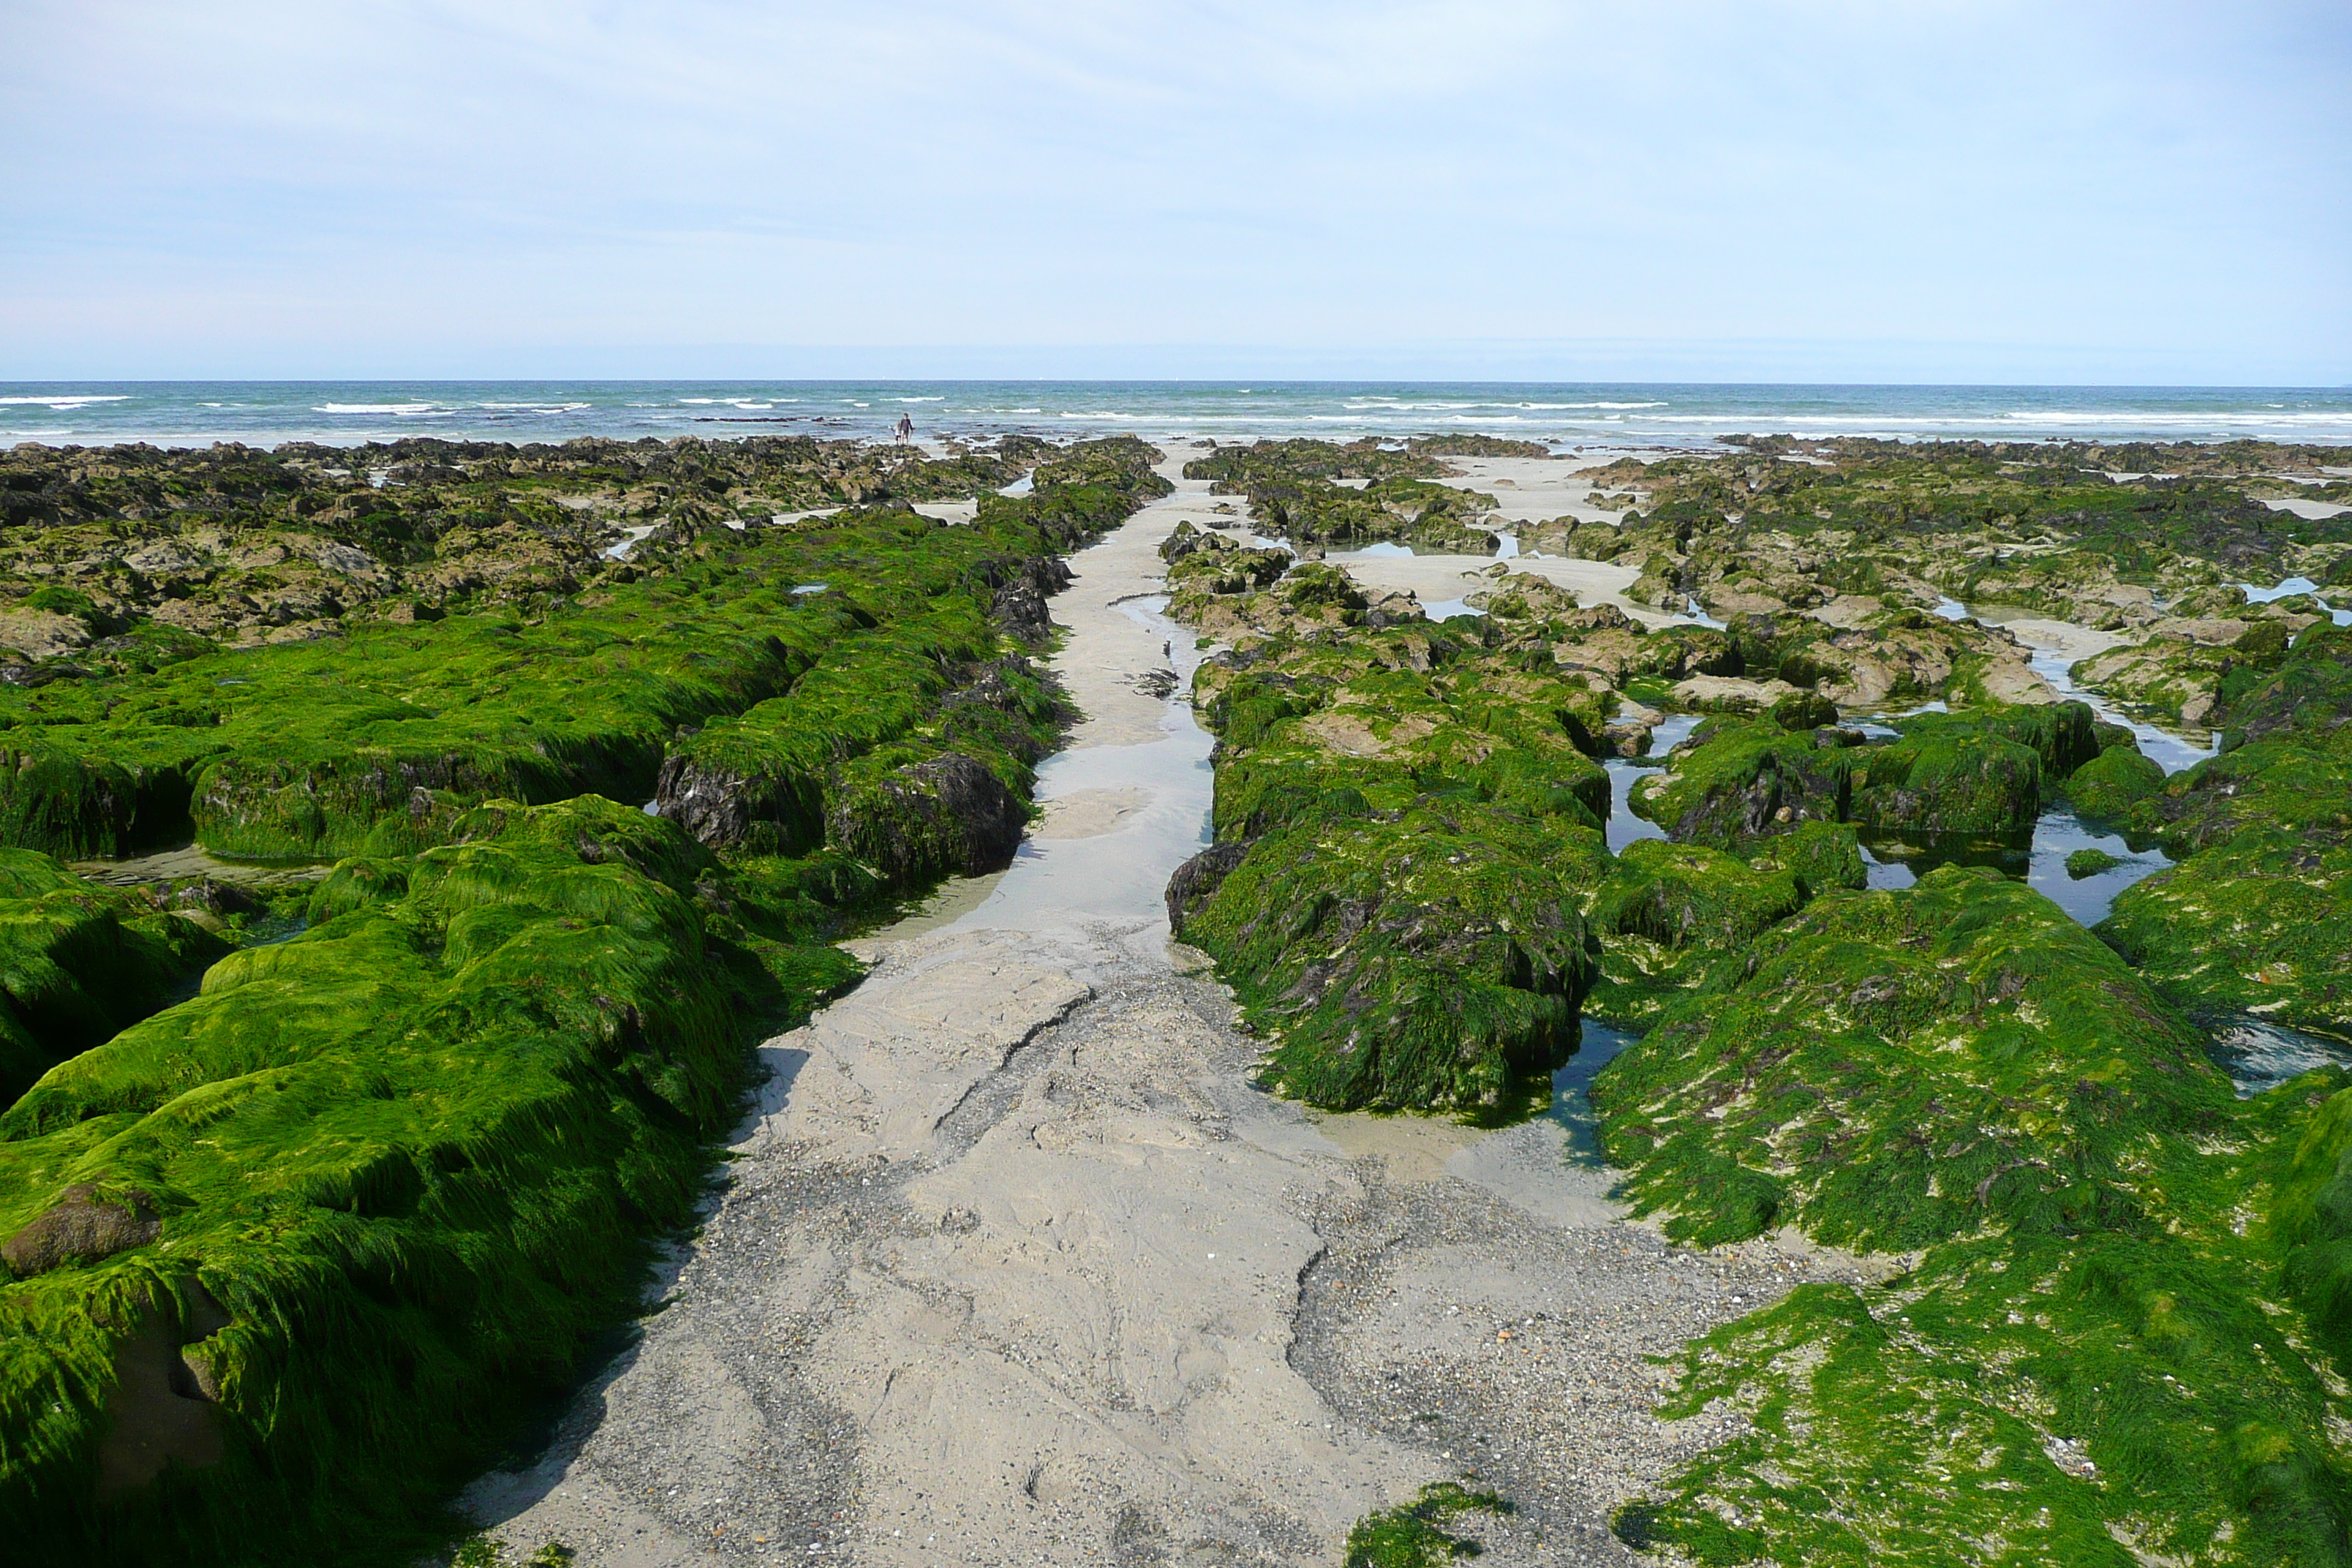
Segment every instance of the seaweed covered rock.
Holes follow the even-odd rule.
[[[656,779],[654,806],[656,814],[675,822],[697,839],[711,847],[790,856],[803,853],[823,840],[824,776],[813,768],[793,768],[785,760],[771,756],[736,760],[724,755],[716,741],[696,752],[676,752],[665,760]]]
[[[2091,816],[2119,820],[2133,805],[2162,787],[2165,776],[2160,767],[2132,746],[2113,746],[2075,770],[2064,782],[2067,797],[2078,810]]]
[[[1635,785],[1629,801],[1633,813],[1663,826],[1674,840],[1732,849],[1748,839],[1790,830],[1806,822],[1839,822],[1848,817],[1853,759],[1841,745],[1822,746],[1814,731],[1790,732],[1772,721],[1718,720],[1701,726],[1689,742],[1673,752],[1668,772],[1647,775]]]
[[[1148,448],[1067,448],[1068,482],[1048,476],[1028,496],[984,496],[976,522],[953,527],[895,504],[866,505],[780,527],[705,531],[647,570],[521,611],[451,608],[435,618],[348,624],[336,637],[218,653],[202,645],[124,661],[81,679],[0,687],[0,723],[15,739],[14,767],[0,767],[0,840],[75,856],[115,856],[193,837],[213,851],[258,858],[320,859],[364,851],[376,826],[409,816],[424,793],[471,804],[497,795],[542,803],[585,792],[643,801],[679,737],[788,693],[837,647],[893,627],[957,617],[957,679],[1045,635],[1042,596],[1063,580],[1053,557],[1130,514],[1154,485]],[[792,777],[763,754],[701,759],[700,794],[720,795]]]
[[[1636,1173],[1630,1188],[1643,1205],[1678,1207],[1675,1232],[1718,1241],[1789,1222],[1824,1240],[1888,1251],[1924,1246],[1970,1231],[1988,1220],[2055,1232],[2111,1221],[2133,1204],[2132,1145],[2146,1135],[2189,1139],[2219,1124],[2231,1089],[2205,1058],[2200,1037],[2136,979],[2116,956],[2042,897],[1990,871],[1941,868],[1907,890],[1825,898],[1759,941],[1753,973],[1731,989],[1670,1011],[1652,1032],[1605,1068],[1592,1092],[1612,1158]],[[2035,1108],[2021,1123],[2009,1106]]]
[[[1171,875],[1163,895],[1170,919],[1171,935],[1181,940],[1192,915],[1213,895],[1249,852],[1250,841],[1227,841],[1215,844],[1185,860]]]
[[[1548,458],[1553,454],[1543,443],[1517,438],[1500,437],[1472,432],[1450,432],[1418,436],[1406,442],[1407,450],[1417,457]]]
[[[2038,752],[1989,731],[1981,724],[1931,716],[1908,722],[1899,742],[1851,752],[1857,760],[1852,801],[1853,818],[1882,827],[1976,836],[2014,835],[2030,829],[2042,804],[2042,770]]]
[[[1254,1024],[1275,1037],[1265,1078],[1285,1093],[1338,1109],[1484,1110],[1500,1106],[1517,1079],[1555,1069],[1579,1041],[1579,1006],[1595,972],[1571,868],[1582,864],[1591,877],[1604,854],[1591,829],[1515,820],[1496,808],[1457,805],[1411,813],[1396,823],[1349,822],[1325,833],[1307,824],[1259,838],[1185,925],[1185,938],[1220,962]]]
[[[2315,744],[2302,731],[2274,731],[2270,738],[2239,747],[2166,778],[2159,787],[2137,797],[2125,811],[2122,820],[2137,832],[2160,838],[2175,855],[2185,855],[2224,843],[2249,829],[2279,830],[2332,842],[2352,838],[2352,725],[2325,733]]]
[[[898,747],[872,754],[846,769],[826,814],[827,840],[833,846],[875,868],[888,886],[905,889],[949,874],[974,877],[1003,868],[1017,849],[1030,816],[1025,800],[982,762],[952,751],[914,762],[900,761]]]
[[[2323,744],[2326,736],[2352,722],[2352,629],[2322,624],[2302,631],[2274,666],[2244,665],[2232,671],[2220,685],[2212,721],[2224,729],[2227,747],[2297,735],[2307,743]]]
[[[849,505],[971,496],[1001,489],[1027,466],[1021,455],[965,453],[943,459],[891,445],[759,436],[746,440],[632,442],[596,438],[533,446],[418,438],[341,449],[296,442],[268,453],[230,443],[205,449],[19,447],[0,457],[0,510],[10,521],[0,552],[0,583],[30,591],[0,593],[0,643],[44,663],[68,650],[121,671],[192,650],[331,637],[373,619],[408,621],[499,606],[527,607],[625,580],[726,525],[764,525],[772,515]],[[1055,463],[1129,486],[1161,483],[1145,463],[1137,476],[1132,439],[1048,450]],[[650,532],[616,558],[607,552],[626,529]]]
[[[60,856],[112,858],[167,843],[185,830],[190,790],[184,773],[167,767],[130,765],[100,756],[76,755],[38,742],[28,745],[20,731],[14,745],[0,747],[0,843]]]
[[[1342,447],[1311,440],[1262,441],[1252,446],[1225,447],[1184,466],[1186,478],[1212,479],[1212,493],[1245,495],[1258,525],[1304,544],[1351,548],[1380,542],[1404,541],[1431,550],[1491,552],[1493,530],[1483,524],[1497,505],[1493,497],[1429,481],[1447,469],[1433,457],[1382,448],[1366,441]]]
[[[1690,1240],[1724,1240],[1782,1225],[1864,1247],[1916,1250],[1883,1287],[1811,1286],[1687,1347],[1663,1413],[1685,1416],[1720,1400],[1757,1412],[1752,1425],[1619,1512],[1620,1535],[1713,1562],[1945,1563],[1948,1542],[1995,1534],[2037,1561],[2123,1562],[2116,1540],[2184,1561],[2216,1552],[2271,1563],[2340,1560],[2347,1472],[2332,1444],[2324,1363],[2347,1355],[2339,1207],[2347,1075],[2330,1068],[2242,1103],[2204,1058],[2198,1032],[2053,906],[1992,873],[1945,868],[1906,891],[1825,898],[1761,941],[1754,970],[1667,1011],[1659,1027],[1602,1070],[1592,1090],[1609,1154],[1630,1169],[1635,1197]]]
[[[709,857],[675,826],[593,797],[550,807],[495,805],[467,816],[455,842],[415,858],[404,894],[367,902],[281,944],[244,950],[213,966],[202,991],[52,1069],[0,1118],[0,1229],[42,1268],[0,1289],[12,1352],[0,1373],[0,1514],[20,1549],[48,1560],[128,1563],[218,1554],[221,1542],[304,1556],[371,1520],[395,1524],[488,1456],[529,1398],[560,1385],[589,1336],[634,1306],[646,1237],[687,1216],[701,1187],[707,1139],[728,1125],[747,1067],[736,1017],[755,972],[706,936],[694,889]],[[163,1398],[117,1399],[152,1358],[179,1367]]]
[[[1258,641],[1205,662],[1195,679],[1195,703],[1218,734],[1213,824],[1221,844],[1181,869],[1168,890],[1171,922],[1218,962],[1255,1025],[1275,1037],[1268,1080],[1317,1104],[1433,1110],[1494,1109],[1521,1079],[1553,1068],[1577,1040],[1578,1005],[1593,973],[1582,902],[1607,870],[1600,827],[1609,807],[1609,777],[1586,752],[1599,746],[1608,707],[1581,677],[1421,623],[1381,627],[1341,623]]]
[[[854,810],[843,805],[850,775],[876,748],[910,744],[924,755],[950,741],[1026,786],[1026,764],[1041,756],[1063,712],[1025,661],[998,658],[997,641],[979,606],[968,598],[944,597],[915,615],[842,636],[785,693],[712,721],[673,743],[659,776],[652,807],[715,848],[747,854],[801,855],[826,840],[830,824],[836,846],[853,823],[902,816],[875,797]],[[910,876],[916,865],[960,866],[967,857],[887,850],[887,834],[878,828],[857,837]],[[914,785],[905,801],[937,795],[929,786]],[[956,799],[975,805],[970,791],[957,790]],[[921,758],[900,754],[889,766]]]
[[[1702,845],[1642,839],[1626,846],[1591,900],[1587,919],[1601,938],[1602,975],[1591,998],[1591,1010],[1619,1023],[1639,1023],[1687,992],[1718,986],[1750,963],[1754,940],[1802,908],[1819,893],[1863,887],[1866,872],[1852,829],[1813,820],[1745,846],[1746,858]]]
[[[2352,842],[2271,828],[2252,828],[2125,889],[2098,931],[2176,1004],[2205,1015],[2242,1013],[2352,1040]]]
[[[2238,745],[2169,779],[2147,783],[2116,814],[2132,828],[2160,838],[2183,862],[2125,890],[2101,931],[2174,1001],[2204,1016],[2244,1014],[2349,1038],[2352,1031],[2352,688],[2342,673],[2352,658],[2352,638],[2314,628],[2300,637],[2284,666],[2233,689],[2230,711]]]
[[[1705,724],[1671,758],[1668,771],[1641,780],[1631,796],[1632,810],[1666,828],[1673,839],[1729,848],[1811,822],[1849,821],[1875,828],[1979,837],[2011,837],[2029,829],[2045,801],[2045,781],[2098,750],[2086,708],[2072,703],[2038,708],[2006,707],[1958,714],[1922,714],[1905,719],[1894,740],[1857,746],[1858,733],[1831,728],[1790,731],[1773,720],[1718,719]],[[2044,752],[2058,761],[2045,771]]]
[[[47,857],[28,850],[0,850],[0,1103],[12,1100],[50,1067],[101,1042],[114,1032],[166,1005],[176,988],[230,949],[231,943],[195,921],[165,910],[148,891],[107,888],[78,878]]]
[[[2209,721],[2220,689],[2231,673],[2248,662],[2248,657],[2231,646],[2234,637],[2215,647],[2179,636],[2166,636],[2112,649],[2077,662],[2070,672],[2073,679],[2177,722],[2198,725]],[[2243,623],[2223,623],[2231,631],[2243,630]]]

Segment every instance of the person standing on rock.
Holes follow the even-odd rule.
[[[898,442],[904,443],[911,437],[914,428],[909,413],[901,412],[896,426],[896,437]]]

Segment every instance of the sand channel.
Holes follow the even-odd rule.
[[[1198,653],[1157,611],[1158,543],[1180,520],[1211,515],[1205,484],[1188,482],[1072,562],[1079,580],[1055,605],[1072,635],[1055,662],[1087,718],[1041,774],[1042,822],[1008,874],[949,890],[927,915],[857,945],[871,973],[807,1026],[761,1047],[772,1074],[702,1228],[666,1271],[659,1307],[568,1406],[544,1449],[469,1489],[468,1510],[520,1552],[562,1539],[592,1568],[712,1563],[1337,1564],[1350,1523],[1435,1479],[1471,1473],[1517,1500],[1521,1512],[1484,1532],[1496,1564],[1634,1562],[1606,1531],[1609,1510],[1738,1421],[1727,1414],[1669,1426],[1652,1417],[1658,1373],[1644,1360],[1813,1278],[1860,1279],[1861,1266],[1790,1245],[1693,1254],[1620,1219],[1606,1172],[1569,1165],[1557,1122],[1484,1133],[1433,1121],[1313,1116],[1252,1086],[1256,1048],[1197,955],[1170,942],[1160,888],[1206,833],[1209,745],[1181,695]]]

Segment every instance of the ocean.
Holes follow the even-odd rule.
[[[0,384],[0,444],[102,445],[138,441],[184,447],[230,441],[262,447],[297,439],[344,445],[421,436],[541,443],[588,436],[622,438],[809,434],[829,437],[883,437],[904,412],[922,437],[977,437],[1013,430],[1062,438],[1124,430],[1150,438],[1318,436],[1338,439],[1472,429],[1580,447],[1697,447],[1731,432],[1934,438],[2213,441],[2242,437],[2352,445],[2352,388],[2243,388],[1738,384],[949,381],[777,382],[197,382]]]

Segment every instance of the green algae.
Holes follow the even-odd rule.
[[[1748,844],[1746,858],[1702,845],[1637,839],[1620,852],[1606,879],[1595,889],[1587,911],[1591,927],[1601,936],[1601,974],[1587,1002],[1591,1011],[1622,1026],[1642,1023],[1684,994],[1717,988],[1749,962],[1752,942],[1822,892],[1864,887],[1867,873],[1851,828],[1811,821],[1790,832]]]
[[[2175,1002],[2203,1016],[2241,1013],[2338,1036],[2352,1035],[2352,640],[2336,628],[2314,626],[2300,636],[2282,665],[2232,689],[2222,710],[2228,744],[2222,754],[2140,790],[2116,814],[2129,829],[2160,839],[2182,862],[2125,890],[2100,931]]]
[[[1183,937],[1220,962],[1253,1026],[1270,1037],[1266,1082],[1317,1105],[1496,1112],[1527,1079],[1556,1068],[1579,1040],[1580,1002],[1595,973],[1583,903],[1610,864],[1599,827],[1608,808],[1608,775],[1578,744],[1593,742],[1602,715],[1589,684],[1468,634],[1416,624],[1328,627],[1262,639],[1206,662],[1195,679],[1195,703],[1219,736],[1213,823],[1221,843],[1215,885],[1179,900]],[[1282,606],[1331,592],[1333,575],[1307,565],[1257,598]]]
[[[1490,1110],[1504,1104],[1518,1079],[1559,1067],[1579,1040],[1579,1005],[1594,972],[1574,882],[1555,868],[1602,854],[1591,829],[1528,821],[1488,805],[1447,803],[1404,814],[1399,821],[1292,826],[1259,839],[1183,932],[1232,978],[1247,1019],[1276,1035],[1264,1079],[1290,1095],[1329,1108]]]
[[[95,1563],[336,1555],[364,1537],[392,1554],[431,1539],[438,1500],[495,1452],[532,1403],[563,1387],[593,1338],[635,1310],[649,1240],[688,1217],[746,1080],[751,1032],[791,1021],[857,974],[834,941],[940,874],[1008,853],[1028,815],[1021,795],[1068,711],[1028,657],[1051,633],[1042,598],[1061,584],[1051,561],[1161,490],[1150,447],[1129,440],[1056,449],[1027,496],[984,498],[978,523],[953,529],[891,505],[782,527],[707,532],[647,573],[541,611],[349,626],[333,640],[194,657],[0,694],[21,822],[77,849],[135,846],[193,829],[211,847],[289,858],[352,851],[307,897],[308,923],[291,940],[220,956],[192,1000],[142,999],[147,961],[170,938],[166,981],[219,954],[218,940],[142,894],[48,886],[63,873],[29,850],[0,851],[0,947],[15,942],[21,995],[63,1016],[73,999],[40,963],[100,952],[122,981],[86,1044],[0,1112],[0,1226],[18,1279],[0,1287],[0,1516],[35,1548]],[[774,831],[730,837],[678,798],[656,801],[675,821],[627,805],[715,758],[757,763],[772,788],[735,814]],[[49,766],[82,782],[106,833],[50,805]]]
[[[1790,731],[1775,720],[1713,719],[1674,753],[1667,772],[1645,778],[1631,795],[1632,810],[1666,828],[1675,839],[1729,848],[1811,822],[1852,822],[1879,830],[1910,830],[1981,837],[2010,837],[2031,828],[2057,781],[2100,753],[2088,709],[2081,702],[1916,715],[1898,721],[1901,733],[1892,742],[1864,743],[1860,733],[1827,728]]]
[[[1686,1347],[1664,1415],[1686,1416],[1721,1401],[1747,1415],[1748,1427],[1619,1514],[1620,1535],[1644,1546],[1671,1545],[1697,1562],[1950,1563],[1958,1542],[1978,1543],[1970,1561],[2131,1563],[2135,1552],[2265,1563],[2343,1562],[2352,1482],[2326,1434],[2343,1416],[2314,1355],[2340,1355],[2341,1331],[2300,1331],[2282,1300],[2333,1300],[2335,1182],[2344,1121],[2334,1068],[2242,1104],[2202,1057],[2198,1032],[2046,900],[1990,873],[1944,868],[1906,892],[1832,895],[1763,939],[1751,972],[1677,1008],[1601,1072],[1592,1089],[1606,1148],[1643,1206],[1667,1211],[1669,1231],[1704,1244],[1791,1224],[1820,1239],[1917,1256],[1883,1287],[1810,1286]]]
[[[2087,847],[2073,851],[2065,858],[2064,866],[2070,879],[2080,879],[2099,875],[2125,864],[2125,860],[2105,850],[2095,847]]]
[[[1453,1561],[1482,1554],[1477,1542],[1446,1529],[1447,1522],[1462,1515],[1477,1512],[1506,1514],[1515,1511],[1512,1505],[1494,1492],[1472,1490],[1454,1481],[1426,1485],[1412,1502],[1366,1516],[1351,1528],[1344,1548],[1344,1568],[1440,1568]]]
[[[791,689],[836,641],[936,607],[944,595],[998,611],[1008,564],[1051,556],[1129,514],[1135,493],[1091,482],[1048,486],[1024,498],[989,497],[978,523],[955,529],[899,507],[851,510],[814,528],[711,534],[673,572],[613,586],[536,621],[499,615],[453,615],[427,624],[359,626],[331,640],[203,656],[152,671],[0,693],[0,745],[15,766],[0,769],[0,837],[55,854],[109,857],[194,837],[213,852],[255,858],[320,859],[360,851],[376,825],[412,807],[420,791],[545,802],[586,792],[644,800],[676,732],[738,714]],[[795,593],[803,584],[839,580],[856,592]]]
[[[1969,722],[1929,715],[1941,722],[1907,721],[1902,741],[1850,753],[1859,762],[1850,806],[1855,818],[1878,827],[1979,836],[2011,836],[2031,829],[2043,801],[2042,763],[2036,752]]]
[[[2250,828],[2124,890],[2099,932],[2169,998],[2201,1014],[2241,1013],[2352,1039],[2352,844],[2281,829]]]
[[[1446,468],[1421,447],[1403,453],[1364,441],[1342,447],[1305,438],[1227,447],[1185,465],[1186,478],[1212,479],[1212,493],[1245,495],[1258,526],[1304,543],[1352,548],[1374,542],[1405,541],[1427,549],[1490,553],[1494,531],[1479,521],[1497,505],[1492,497],[1432,481]]]
[[[643,812],[588,797],[552,806],[493,805],[467,814],[456,841],[411,861],[405,894],[371,901],[276,946],[245,949],[212,967],[200,994],[56,1068],[0,1117],[0,1230],[17,1231],[76,1183],[152,1207],[162,1222],[154,1243],[0,1286],[11,1353],[0,1366],[0,1424],[16,1436],[0,1470],[0,1510],[18,1538],[116,1562],[178,1552],[235,1558],[252,1532],[331,1540],[366,1517],[402,1521],[488,1455],[527,1398],[558,1385],[591,1334],[632,1308],[646,1236],[685,1218],[700,1190],[709,1141],[728,1124],[747,1068],[740,1008],[789,1004],[746,958],[707,942],[694,895],[708,852]],[[142,1431],[109,1392],[136,1381],[149,1332],[195,1383],[202,1438]],[[181,1459],[154,1476],[131,1447],[144,1436]]]
[[[0,1100],[12,1100],[44,1072],[168,1003],[176,988],[229,949],[230,943],[189,916],[171,913],[149,893],[108,888],[86,881],[37,851],[0,850]]]
[[[1748,974],[1734,987],[1670,1008],[1646,1037],[1604,1068],[1592,1091],[1611,1157],[1637,1173],[1628,1189],[1645,1208],[1681,1205],[1669,1231],[1734,1240],[1751,1211],[1709,1212],[1696,1174],[1729,1160],[1775,1185],[1774,1215],[1826,1241],[1884,1251],[1903,1251],[2000,1222],[2058,1231],[2126,1204],[2126,1147],[2151,1131],[2184,1138],[2209,1127],[2231,1091],[2204,1058],[2200,1036],[2147,994],[2117,957],[2047,900],[1992,871],[1942,868],[1908,890],[1825,897],[1754,943]],[[2108,1110],[2116,1101],[2135,1108],[2127,1124]]]
[[[1777,722],[1717,718],[1704,724],[1670,756],[1668,771],[1645,776],[1631,794],[1633,813],[1663,826],[1677,840],[1730,849],[1754,837],[1816,821],[1839,822],[1850,816],[1853,766],[1852,754],[1835,737],[1784,731]]]
[[[2165,775],[2159,766],[2133,747],[2117,745],[2110,748],[2074,771],[2066,780],[2065,790],[2069,801],[2084,815],[2112,820],[2123,818],[2137,802],[2162,787]]]

